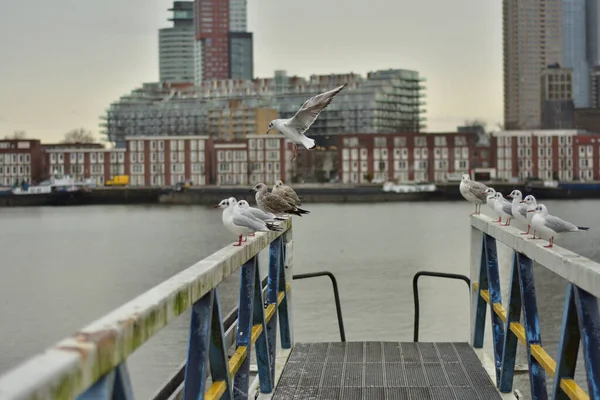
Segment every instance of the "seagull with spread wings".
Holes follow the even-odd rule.
[[[307,149],[314,149],[316,145],[315,141],[304,135],[320,114],[332,101],[337,94],[347,86],[347,83],[334,89],[315,96],[306,101],[293,117],[288,119],[276,119],[271,121],[268,126],[267,134],[274,129],[280,132],[293,143],[293,156],[291,160],[294,160],[297,156],[298,145],[301,144]]]

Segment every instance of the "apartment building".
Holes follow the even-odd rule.
[[[0,140],[0,185],[13,185],[24,181],[31,184],[39,183],[43,178],[41,167],[41,159],[43,155],[43,151],[40,140],[34,140],[21,139],[17,140]]]
[[[524,180],[530,178],[565,181],[580,180],[596,180],[600,178],[600,171],[598,163],[598,155],[600,151],[600,135],[574,130],[536,130],[531,131],[506,131],[493,133],[492,148],[496,156],[497,176],[502,179],[517,179]]]
[[[471,168],[489,166],[489,154],[486,149],[478,148],[478,135],[473,133],[442,133],[436,134],[398,133],[396,134],[353,134],[339,135],[339,167],[341,182],[346,183],[365,183],[371,179],[377,182],[391,180],[399,182],[418,181],[446,181],[448,177],[456,173],[467,173]],[[485,165],[480,165],[482,153],[486,156]]]

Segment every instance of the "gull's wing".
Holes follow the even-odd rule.
[[[472,194],[477,198],[482,201],[486,201],[487,200],[487,196],[485,192],[488,188],[487,186],[479,182],[474,181],[470,181],[470,182],[467,186],[470,193]]]
[[[232,220],[233,224],[237,226],[245,227],[251,229],[255,231],[260,231],[266,229],[265,225],[260,221],[242,214],[238,213],[234,213]]]
[[[544,226],[558,233],[572,231],[576,231],[578,230],[577,226],[569,222],[563,220],[555,216],[547,215],[544,218]]]
[[[324,109],[331,103],[333,99],[341,90],[345,88],[347,84],[345,84],[334,89],[315,96],[306,101],[300,109],[287,123],[291,127],[297,129],[300,133],[304,133],[312,125],[323,109]]]
[[[256,208],[250,207],[250,208],[246,209],[255,217],[262,220],[274,219],[276,217],[274,214],[268,213]]]
[[[301,203],[301,201],[297,195],[297,194],[291,187],[287,186],[283,186],[284,193],[298,205],[302,204]]]
[[[268,193],[264,198],[265,202],[270,209],[275,210],[279,212],[283,212],[296,209],[294,208],[296,207],[290,204],[282,197],[276,194]]]
[[[527,216],[527,205],[525,204],[520,204],[517,208],[519,214],[523,216],[522,217],[526,218]]]
[[[507,214],[511,216],[513,216],[512,211],[512,204],[509,202],[505,200],[502,204],[502,210]]]

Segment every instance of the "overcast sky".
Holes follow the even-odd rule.
[[[249,0],[249,30],[254,33],[255,75],[269,78],[277,68],[287,70],[289,74],[307,77],[311,74],[346,73],[352,72],[364,74],[377,69],[402,68],[418,70],[426,79],[428,131],[452,131],[466,119],[481,118],[492,127],[502,120],[502,65],[501,2],[474,0],[435,1],[393,0]],[[169,26],[167,10],[173,2],[165,0],[1,0],[0,8],[0,137],[17,130],[25,130],[29,136],[48,142],[60,139],[66,131],[80,126],[98,133],[99,118],[110,103],[142,83],[158,80],[158,28]]]

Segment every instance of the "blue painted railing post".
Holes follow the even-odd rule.
[[[225,344],[225,339],[224,330],[219,298],[217,288],[214,288],[214,302],[213,307],[211,329],[209,354],[210,366],[212,381],[224,381],[226,384],[226,390],[221,399],[233,400],[231,380],[228,363],[227,350]]]
[[[277,332],[277,311],[278,293],[282,247],[281,246],[282,239],[281,236],[270,243],[270,252],[268,278],[267,301],[266,300],[267,305],[275,305],[275,312],[273,316],[267,324],[267,338],[269,350],[270,370],[272,382],[275,382],[275,367],[277,344],[276,346]]]
[[[500,377],[500,381],[498,386],[500,391],[504,393],[509,393],[512,391],[518,339],[514,333],[510,329],[510,325],[514,322],[518,323],[520,320],[522,305],[521,294],[519,280],[517,252],[513,252],[513,257],[511,271],[510,285],[509,302],[505,327],[505,336],[503,348],[502,367]]]
[[[252,321],[253,326],[259,325],[262,326],[262,331],[255,344],[256,348],[256,356],[259,375],[259,383],[261,393],[270,393],[273,389],[273,380],[271,376],[269,350],[267,333],[267,329],[265,321],[262,292],[263,292],[260,270],[260,264],[258,258],[256,260],[254,293]]]
[[[556,370],[553,383],[552,396],[552,400],[565,400],[570,399],[560,387],[560,381],[563,379],[572,379],[574,378],[580,341],[580,334],[574,296],[574,285],[569,283],[567,286],[564,309],[563,313],[556,366]]]
[[[105,375],[86,391],[77,397],[78,400],[111,400],[115,399],[124,400],[134,400],[133,389],[127,367],[126,362],[124,361],[111,371]]]
[[[489,286],[487,272],[487,264],[485,246],[485,234],[482,240],[478,282],[478,288],[476,298],[476,314],[474,323],[473,342],[473,348],[483,348],[487,306],[485,301],[481,295],[481,290],[488,290]]]
[[[209,344],[213,311],[214,295],[214,291],[210,291],[196,302],[192,307],[189,338],[188,349],[185,371],[184,386],[184,400],[190,400],[203,399],[207,389],[206,383],[209,355]]]
[[[504,324],[500,317],[494,312],[493,305],[497,303],[501,305],[501,295],[498,263],[496,241],[494,237],[484,234],[487,274],[489,286],[490,304],[490,309],[492,324],[493,341],[496,376],[496,383],[498,384],[500,380],[502,356],[503,352],[504,336]]]
[[[290,323],[288,308],[288,295],[287,295],[285,267],[286,259],[286,241],[280,240],[281,246],[279,268],[278,291],[286,294],[278,308],[279,318],[279,327],[281,339],[281,347],[284,349],[290,349],[292,346],[291,340]]]
[[[234,399],[239,400],[247,400],[248,396],[249,382],[250,362],[252,351],[252,343],[253,313],[254,297],[256,281],[256,255],[243,265],[241,269],[240,288],[238,315],[238,322],[236,336],[236,348],[243,346],[247,346],[246,356],[238,372],[234,378]]]
[[[574,293],[582,345],[589,393],[590,399],[600,399],[600,317],[598,303],[598,299],[583,289],[576,287]]]
[[[532,260],[522,254],[518,254],[519,273],[520,277],[521,295],[523,306],[523,313],[524,325],[526,336],[526,344],[528,359],[530,384],[532,396],[534,400],[548,399],[546,383],[545,372],[542,366],[531,354],[531,345],[536,344],[542,346],[538,309],[537,308],[536,294],[533,271],[533,264]]]

